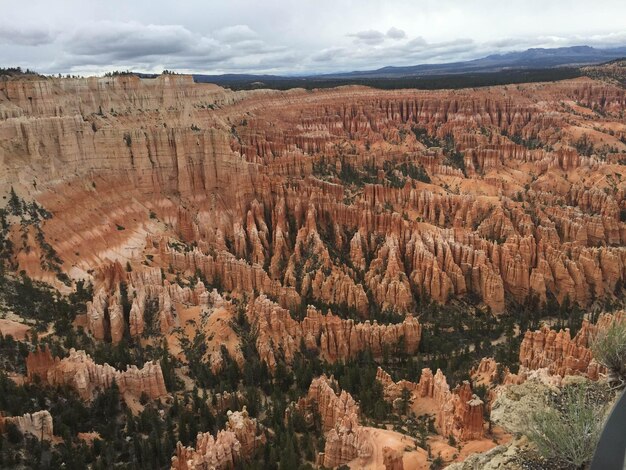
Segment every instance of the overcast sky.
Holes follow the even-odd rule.
[[[446,62],[480,57],[490,53],[541,47],[576,45],[613,46],[626,45],[626,0],[620,0],[379,0],[257,0],[64,0],[0,0],[0,66],[23,66],[45,73],[97,74],[116,69],[159,72],[165,68],[183,72],[220,73],[310,73],[378,68],[383,66]]]

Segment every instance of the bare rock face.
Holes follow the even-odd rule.
[[[309,295],[328,304],[345,305],[365,316],[368,305],[368,299],[362,286],[355,283],[347,267],[338,267],[332,262],[329,251],[318,233],[316,219],[318,213],[312,205],[306,212],[305,222],[298,232],[293,253],[289,260],[285,273],[285,285],[295,287],[300,286],[299,292],[303,296]]]
[[[260,265],[251,265],[225,251],[207,255],[197,249],[182,253],[169,247],[164,243],[160,243],[161,257],[177,271],[191,275],[198,271],[211,283],[220,282],[224,290],[244,293],[257,292],[266,293],[277,299],[281,305],[287,308],[299,306],[300,302],[300,296],[293,287],[285,287],[277,280],[271,278]]]
[[[298,408],[306,415],[313,407],[319,412],[323,430],[328,431],[334,428],[338,425],[343,424],[349,428],[356,427],[358,423],[360,411],[359,406],[349,393],[343,390],[338,396],[331,385],[335,382],[333,377],[320,376],[314,379],[309,388],[307,396],[298,403]]]
[[[496,384],[498,381],[498,364],[493,357],[484,357],[476,367],[471,370],[470,375],[474,384],[491,386]]]
[[[520,365],[533,369],[549,367],[552,373],[562,376],[576,374],[586,374],[592,358],[590,349],[578,344],[571,337],[568,329],[557,332],[545,326],[537,331],[527,331],[520,349]]]
[[[196,444],[195,448],[183,446],[179,441],[177,445],[176,452],[172,459],[171,470],[202,470],[207,469],[226,470],[235,468],[235,464],[243,459],[251,457],[259,446],[265,443],[264,434],[258,435],[260,428],[255,419],[249,417],[245,408],[240,412],[234,412],[228,411],[228,420],[225,430],[220,430],[215,437],[210,433],[198,433]]]
[[[51,415],[47,410],[43,410],[32,413],[26,413],[25,415],[13,417],[8,417],[0,416],[0,432],[3,432],[8,424],[12,424],[16,426],[19,431],[23,434],[27,433],[30,434],[38,439],[50,441],[53,439],[53,420]]]
[[[323,358],[332,362],[351,358],[362,350],[371,350],[375,357],[381,357],[385,346],[392,347],[402,341],[404,351],[411,354],[417,350],[421,336],[421,326],[414,317],[408,315],[402,323],[393,325],[380,325],[376,322],[371,323],[368,321],[357,323],[352,320],[344,320],[329,312],[326,316],[313,307],[308,307],[306,316],[301,323],[292,319],[289,311],[279,306],[264,296],[260,296],[249,302],[247,313],[250,323],[257,326],[258,331],[257,346],[261,359],[273,370],[276,364],[276,353],[280,347],[288,364],[292,362],[295,353],[299,351],[302,343],[309,349],[318,351]]]
[[[545,394],[554,388],[538,380],[529,380],[519,385],[511,385],[503,388],[493,403],[491,409],[491,420],[496,424],[501,426],[511,433],[523,433],[527,428],[528,412],[540,411],[545,408]]]
[[[326,436],[326,442],[323,459],[323,466],[332,468],[343,465],[357,458],[360,464],[366,464],[371,460],[373,451],[372,445],[370,441],[369,430],[360,426],[355,429],[350,429],[342,427],[338,429],[331,429]]]
[[[412,394],[416,394],[419,396],[427,396],[420,393],[419,384],[405,380],[401,380],[397,382],[394,382],[390,375],[379,366],[377,370],[376,380],[380,382],[383,387],[384,394],[386,400],[393,403],[396,400],[401,397],[403,389],[409,390]],[[425,386],[425,380],[422,386]]]
[[[96,363],[83,351],[70,350],[70,355],[62,359],[52,357],[48,349],[29,354],[27,358],[27,372],[29,380],[33,380],[36,375],[46,383],[54,386],[59,385],[68,385],[76,390],[79,395],[85,400],[93,399],[97,391],[110,387],[113,382],[117,384],[122,395],[133,397],[137,400],[144,392],[151,399],[163,398],[167,393],[161,369],[159,362],[147,362],[142,369],[132,365],[125,371],[119,371],[107,364],[101,365]]]
[[[432,382],[432,397],[437,405],[436,425],[439,433],[445,436],[451,435],[460,440],[481,439],[484,434],[483,402],[472,392],[470,384],[466,381],[451,391],[442,372],[438,369],[431,382],[431,377],[428,373],[425,378],[429,389]],[[423,390],[427,387],[419,387]]]
[[[524,452],[533,448],[523,435],[521,438],[503,445],[500,445],[484,453],[473,453],[462,462],[453,463],[445,468],[449,470],[473,470],[477,469],[486,470],[522,470],[523,466],[520,462],[519,455]]]

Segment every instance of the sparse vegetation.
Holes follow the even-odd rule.
[[[528,436],[537,447],[540,454],[545,458],[573,468],[580,468],[591,460],[602,430],[606,412],[605,403],[593,393],[594,387],[587,383],[565,387],[558,395],[548,402],[546,409],[533,412],[529,419],[527,432]]]
[[[609,381],[614,384],[619,388],[626,386],[626,321],[616,321],[614,320],[608,329],[599,333],[591,345],[594,357],[597,360],[606,367],[609,373]]]
[[[579,154],[585,156],[591,156],[594,152],[594,146],[586,134],[583,134],[578,141],[574,144],[574,146]]]

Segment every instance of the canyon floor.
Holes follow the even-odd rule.
[[[518,423],[530,405],[539,409],[544,397],[580,381],[606,383],[607,370],[593,356],[591,344],[598,335],[626,317],[622,312],[626,274],[626,89],[595,67],[593,76],[561,81],[454,90],[382,90],[353,86],[321,90],[236,91],[194,82],[191,76],[168,74],[148,80],[125,74],[101,78],[6,77],[0,80],[0,288],[0,444],[0,466],[31,468],[170,468],[174,469],[295,468],[411,469],[416,468],[520,468],[542,464]]]

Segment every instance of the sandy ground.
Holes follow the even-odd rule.
[[[8,373],[7,376],[10,379],[17,385],[23,385],[26,381],[26,376],[16,373]]]
[[[186,308],[177,304],[176,308],[180,324],[182,326],[185,336],[190,338],[194,336],[197,329],[200,325],[202,308],[201,306],[195,306]],[[169,334],[167,337],[168,347],[171,353],[172,354],[180,359],[182,354],[181,348],[176,334]]]
[[[180,304],[175,304],[179,319],[184,331],[184,335],[189,338],[193,338],[196,333],[199,329],[203,330],[207,337],[206,344],[208,356],[219,353],[222,345],[225,346],[232,358],[242,360],[241,354],[239,351],[239,339],[231,327],[230,324],[233,319],[233,312],[228,309],[220,307],[214,309],[202,325],[202,312],[203,308],[200,306],[187,306]],[[171,352],[178,357],[182,359],[182,351],[176,334],[171,334],[167,336],[168,346]]]
[[[12,335],[14,339],[19,340],[23,340],[30,329],[30,326],[22,323],[7,319],[0,319],[0,333],[4,336]]]
[[[404,470],[425,470],[430,468],[431,464],[429,460],[427,451],[415,445],[415,440],[409,436],[390,430],[367,427],[373,447],[372,457],[364,463],[358,459],[349,462],[348,466],[354,470],[384,470],[383,455],[383,449],[387,447],[404,452],[403,460]],[[485,452],[500,444],[505,444],[511,440],[511,436],[505,433],[503,429],[496,426],[493,430],[493,435],[482,439],[465,442],[457,446],[450,446],[447,439],[442,436],[429,436],[428,443],[431,448],[431,455],[433,459],[440,455],[447,464],[463,461],[471,454]]]
[[[383,457],[383,449],[387,447],[404,452],[403,461],[405,470],[413,469],[418,470],[429,469],[433,458],[440,456],[448,464],[465,460],[471,454],[485,452],[500,444],[506,443],[512,439],[501,427],[494,426],[491,434],[481,439],[461,442],[454,446],[449,445],[447,437],[436,435],[429,436],[428,443],[431,449],[431,458],[429,462],[428,451],[416,446],[415,438],[394,431],[368,427],[373,448],[372,458],[366,462],[356,459],[349,463],[350,468],[368,470],[384,470]],[[437,407],[436,402],[431,398],[415,397],[411,407],[416,416],[425,415],[433,415]]]
[[[395,431],[366,427],[369,432],[373,448],[372,458],[366,462],[362,462],[358,459],[354,460],[347,465],[352,469],[357,470],[384,470],[383,455],[383,448],[388,447],[397,450],[406,451],[403,457],[403,462],[405,470],[412,469],[429,469],[429,464],[427,461],[427,452],[420,448],[416,448],[414,444],[414,440],[409,437]]]
[[[83,441],[89,445],[92,445],[94,440],[98,439],[102,439],[99,433],[95,432],[85,432],[83,433],[78,433],[77,435],[78,439],[82,440]]]

